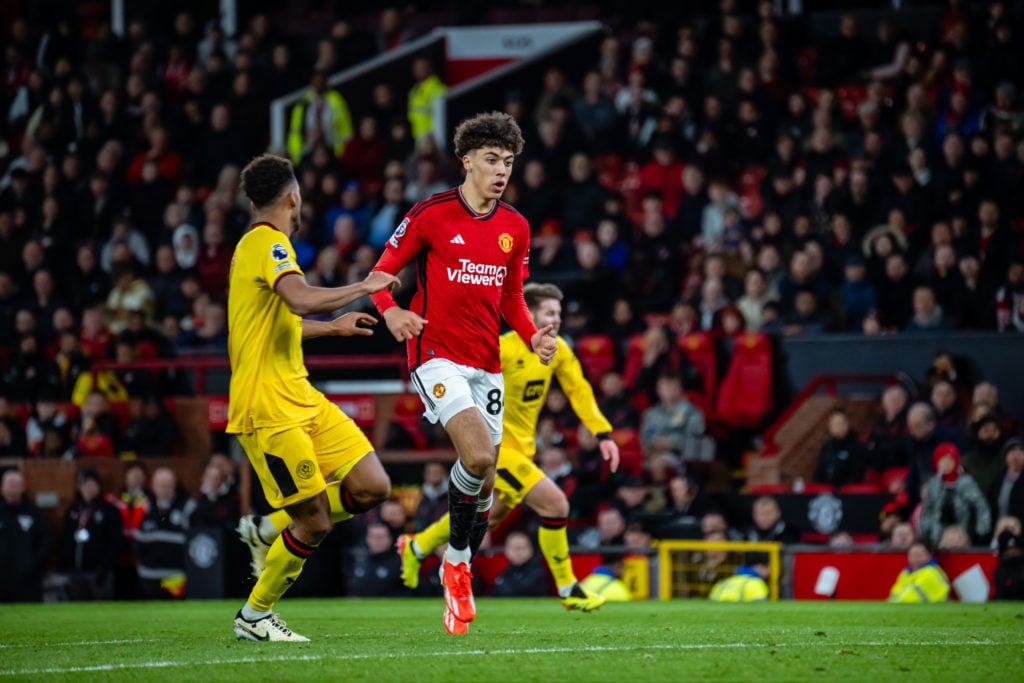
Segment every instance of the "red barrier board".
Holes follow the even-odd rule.
[[[350,417],[362,428],[372,427],[376,417],[376,401],[374,394],[330,394],[325,396]],[[223,430],[227,427],[228,405],[228,396],[208,396],[208,421],[210,430]]]
[[[827,567],[834,567],[840,573],[833,598],[844,600],[886,600],[895,580],[906,564],[906,552],[822,551],[793,551],[792,577],[793,598],[805,600],[823,600],[831,598],[814,593],[821,570]],[[958,552],[954,553],[940,553],[938,557],[939,563],[952,582],[959,576],[976,565],[980,567],[989,583],[992,596],[993,574],[998,560],[992,552]],[[951,599],[956,597],[955,589],[951,594]]]

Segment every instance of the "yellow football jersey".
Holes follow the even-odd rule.
[[[592,387],[586,379],[581,366],[573,351],[561,337],[556,337],[557,347],[552,363],[546,366],[514,330],[500,337],[500,357],[505,386],[505,402],[503,424],[503,443],[517,448],[531,458],[535,453],[535,435],[537,422],[551,384],[552,375],[556,376],[574,411],[593,434],[611,431],[612,427],[597,406]]]
[[[294,426],[314,418],[321,395],[309,382],[303,360],[301,318],[290,311],[284,300],[275,293],[274,286],[280,278],[292,274],[303,275],[288,238],[269,223],[257,223],[238,243],[231,263],[228,302],[228,349],[231,371],[227,433],[248,433],[257,428]]]

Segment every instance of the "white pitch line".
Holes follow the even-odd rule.
[[[57,642],[25,643],[23,644],[8,644],[0,643],[0,649],[48,647],[68,647],[125,644],[135,644],[149,642],[159,642],[154,639],[140,639],[99,640],[87,641]]]
[[[390,653],[319,655],[276,655],[264,657],[245,657],[196,661],[161,661],[13,670],[0,670],[0,676],[37,675],[103,672],[137,669],[154,669],[201,666],[219,666],[237,664],[255,664],[278,661],[350,661],[426,657],[463,657],[468,656],[622,652],[631,651],[673,651],[761,648],[808,647],[922,647],[951,646],[1018,646],[1024,643],[998,642],[985,640],[963,641],[897,642],[883,641],[846,642],[823,640],[799,644],[785,643],[717,643],[663,644],[628,646],[601,646],[471,650],[417,653]]]

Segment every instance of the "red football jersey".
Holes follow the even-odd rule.
[[[508,204],[498,200],[487,214],[477,214],[463,198],[460,188],[453,188],[416,204],[397,227],[374,269],[395,274],[415,258],[417,262],[417,289],[409,308],[428,321],[420,335],[407,342],[409,367],[413,369],[433,358],[444,358],[457,363],[495,373],[501,372],[499,347],[500,317],[504,317],[511,327],[528,342],[536,330],[522,295],[523,279],[527,276],[530,238],[529,226],[524,217]],[[384,290],[371,297],[381,313],[396,305],[390,293]]]

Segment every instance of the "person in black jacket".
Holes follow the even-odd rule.
[[[848,483],[858,483],[863,481],[866,467],[867,452],[851,428],[848,414],[841,408],[835,408],[830,415],[828,422],[828,438],[821,447],[814,477],[815,482],[828,484],[838,488]]]
[[[138,573],[143,595],[149,599],[182,598],[185,591],[185,558],[188,524],[195,504],[178,485],[177,477],[172,470],[162,466],[152,473],[150,486],[154,496],[136,535],[136,544],[138,552]]]
[[[934,408],[926,402],[917,402],[910,407],[907,417],[908,435],[905,442],[905,460],[901,464],[910,467],[906,482],[906,488],[911,509],[919,502],[921,485],[930,479],[935,473],[932,455],[940,443],[954,443],[960,450],[964,447],[962,431],[954,430],[939,424]]]
[[[992,481],[988,488],[987,495],[992,511],[992,519],[997,520],[1007,516],[1012,516],[1024,521],[1024,455],[1024,438],[1015,437],[1008,440],[1003,447],[1003,454],[1006,466]]]
[[[366,529],[366,551],[356,553],[349,578],[349,595],[363,597],[393,597],[405,593],[401,577],[401,559],[394,551],[394,538],[390,528],[385,522],[371,522]]]
[[[519,532],[512,532],[506,537],[504,551],[509,563],[505,570],[499,574],[491,591],[491,597],[546,597],[552,593],[546,569],[536,556],[532,542],[526,534]]]
[[[68,573],[68,595],[73,600],[107,600],[113,598],[114,578],[114,567],[123,542],[121,517],[118,509],[104,499],[99,474],[93,469],[85,469],[79,473],[76,499],[66,511],[60,545],[62,569]]]
[[[0,602],[40,601],[42,597],[41,585],[45,565],[52,543],[51,529],[41,510],[30,502],[25,493],[24,476],[17,470],[12,469],[3,472],[0,482]]]

